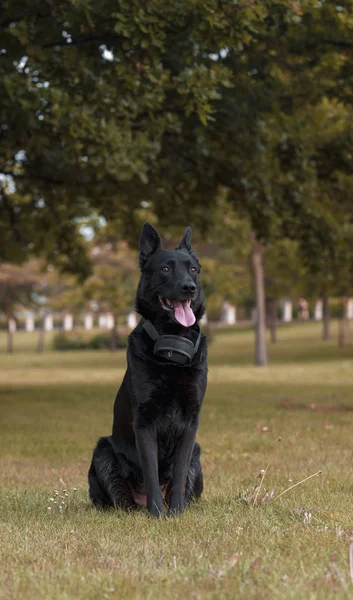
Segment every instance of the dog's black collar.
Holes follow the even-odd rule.
[[[156,356],[160,357],[180,366],[187,366],[191,364],[199,348],[201,337],[201,333],[200,329],[191,331],[194,341],[191,340],[182,336],[168,334],[160,335],[154,325],[147,319],[143,324],[143,328],[149,336],[155,343],[153,351]]]

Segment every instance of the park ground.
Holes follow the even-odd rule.
[[[353,585],[349,562],[349,547],[353,532],[353,346],[338,348],[335,324],[333,341],[320,341],[320,324],[299,324],[280,327],[277,345],[271,347],[269,368],[253,367],[253,334],[250,330],[232,329],[218,331],[210,350],[209,388],[205,399],[198,438],[201,444],[205,483],[204,496],[180,517],[155,520],[144,511],[133,514],[95,511],[88,502],[86,475],[96,437],[110,433],[114,395],[124,373],[125,353],[94,352],[58,353],[49,350],[38,356],[34,353],[35,334],[18,333],[15,337],[16,353],[11,356],[4,354],[5,338],[0,334],[0,445],[1,469],[0,528],[0,599],[20,598],[41,600],[160,599],[302,599],[353,598]],[[322,469],[321,473],[273,501],[254,505],[251,493],[260,470],[264,469],[275,447],[275,455],[266,475],[259,498],[274,491],[274,497],[291,485]],[[60,512],[61,495],[65,503]]]

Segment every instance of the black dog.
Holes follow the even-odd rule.
[[[90,498],[96,506],[119,507],[130,510],[139,506],[146,506],[151,514],[158,516],[162,513],[164,500],[172,513],[182,512],[191,499],[200,497],[203,489],[203,478],[200,461],[200,446],[195,440],[199,419],[199,414],[207,383],[207,350],[205,337],[201,334],[198,323],[204,312],[204,301],[199,280],[200,264],[191,247],[191,228],[187,228],[177,250],[164,250],[158,233],[149,223],[145,223],[140,240],[140,256],[141,278],[137,289],[136,310],[143,317],[129,337],[127,356],[128,367],[115,401],[112,436],[100,438],[95,449],[88,476]]]

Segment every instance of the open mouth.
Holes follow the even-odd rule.
[[[160,303],[163,309],[167,311],[172,312],[175,319],[177,321],[184,327],[189,327],[193,325],[196,320],[195,316],[191,307],[191,298],[184,301],[178,301],[170,300],[166,298],[159,296]]]

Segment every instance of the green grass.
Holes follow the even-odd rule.
[[[21,333],[15,335],[16,354],[6,356],[4,334],[0,334],[0,445],[1,467],[0,528],[0,598],[54,599],[215,599],[302,599],[353,598],[353,587],[349,574],[349,541],[353,534],[353,347],[338,348],[336,340],[320,342],[320,325],[300,324],[280,328],[278,344],[270,349],[271,365],[266,369],[252,367],[253,337],[251,330],[220,330],[210,350],[209,386],[203,408],[199,435],[206,488],[200,502],[194,504],[180,517],[154,520],[144,511],[131,515],[113,511],[104,513],[92,509],[87,499],[86,475],[95,439],[111,431],[113,399],[125,368],[125,352],[82,352],[33,354],[36,335]],[[294,489],[273,503],[254,506],[236,502],[239,493],[253,489],[259,471],[265,467],[279,435],[283,437],[264,481],[264,488],[276,493],[320,469],[323,473]],[[61,515],[50,499],[56,490],[68,489],[68,504]]]

